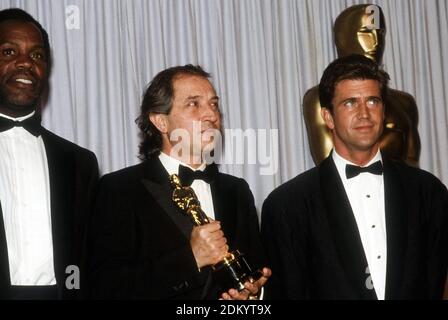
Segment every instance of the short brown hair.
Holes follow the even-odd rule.
[[[324,72],[319,85],[319,97],[321,106],[328,109],[333,113],[333,108],[332,101],[334,97],[335,88],[338,83],[344,80],[375,80],[379,82],[380,85],[381,95],[384,102],[387,95],[389,76],[385,71],[380,68],[376,62],[362,55],[355,54],[336,59],[328,66]]]

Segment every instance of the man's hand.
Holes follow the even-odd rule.
[[[254,299],[254,300],[258,299],[262,286],[265,284],[272,273],[270,269],[266,267],[262,269],[263,274],[256,282],[251,282],[247,281],[245,284],[245,288],[241,291],[234,289],[230,289],[229,291],[222,294],[221,298],[225,300],[243,300]]]
[[[202,267],[215,264],[222,260],[229,250],[226,239],[221,229],[220,222],[216,221],[213,221],[208,224],[198,227],[194,227],[191,236],[190,242],[194,257],[195,257],[198,268],[202,268]]]

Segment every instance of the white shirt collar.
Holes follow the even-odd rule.
[[[357,165],[344,158],[340,155],[337,153],[335,149],[333,149],[332,154],[333,159],[340,176],[344,181],[346,178],[345,169],[347,164],[353,165],[357,166]],[[376,154],[364,167],[368,166],[377,161],[381,161],[382,163],[382,156],[380,150],[379,148]]]
[[[2,117],[11,120],[20,122],[32,117],[33,117],[36,112],[37,111],[33,111],[33,112],[25,116],[15,118],[4,114],[0,113],[0,117]]]
[[[181,165],[187,167],[194,171],[198,170],[203,171],[204,171],[206,167],[205,163],[201,164],[200,168],[195,169],[188,165],[180,161],[179,160],[168,155],[163,152],[161,152],[159,156],[159,159],[167,171],[169,175],[176,174],[178,174],[180,164]]]

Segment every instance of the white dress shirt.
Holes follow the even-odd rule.
[[[41,136],[36,137],[21,127],[15,127],[0,133],[0,201],[2,209],[8,253],[11,285],[21,286],[25,285],[29,286],[54,285],[56,281],[54,269],[51,218],[49,172],[45,147]],[[24,117],[13,118],[0,114],[0,116],[17,121],[22,121],[33,116],[35,112]]]
[[[213,202],[210,185],[202,180],[194,180],[191,185],[192,188],[196,194],[200,203],[202,209],[206,215],[210,218],[215,219],[215,216]],[[187,167],[194,171],[199,170],[204,171],[206,167],[205,163],[201,165],[198,169],[195,169],[168,155],[162,152],[161,152],[159,156],[160,161],[167,171],[169,175],[178,174],[179,170],[179,165]]]
[[[369,271],[377,296],[378,300],[384,300],[385,296],[387,258],[387,241],[385,215],[384,186],[383,175],[376,175],[369,173],[361,173],[357,176],[350,179],[346,178],[345,168],[347,164],[356,165],[343,158],[334,150],[332,156],[342,181],[351,206],[356,222],[368,264],[368,270],[366,270],[366,286],[369,287]],[[379,150],[376,155],[366,166],[383,159]]]

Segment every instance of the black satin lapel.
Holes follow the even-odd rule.
[[[217,174],[213,182],[210,184],[212,196],[215,215],[215,220],[221,221],[221,226],[224,233],[230,244],[234,238],[235,230],[237,225],[236,216],[237,212],[236,203],[236,195],[234,194],[237,190],[232,190],[227,187],[224,182],[221,175]]]
[[[75,170],[73,155],[60,146],[50,135],[43,133],[42,136],[46,151],[49,173],[50,191],[52,234],[55,271],[58,283],[63,287],[65,282],[65,270],[68,265],[71,264],[70,259],[74,220],[73,213],[73,209],[70,204],[74,204],[74,191],[76,183],[74,174]]]
[[[399,174],[390,162],[384,160],[384,179],[385,201],[386,224],[387,240],[387,261],[386,288],[385,299],[400,299],[400,294],[399,290],[402,281],[404,257],[406,249],[407,227],[407,213],[406,202],[404,198],[404,189]]]
[[[320,182],[328,219],[334,242],[337,248],[339,256],[347,277],[354,290],[359,293],[359,299],[376,299],[376,294],[374,290],[369,290],[366,285],[366,281],[368,277],[365,270],[368,266],[367,260],[365,255],[356,221],[342,182],[331,156],[323,161],[319,169]]]
[[[142,182],[147,190],[168,216],[176,225],[181,231],[187,239],[190,239],[191,233],[193,228],[193,224],[190,218],[186,215],[181,212],[181,210],[176,207],[172,200],[171,193],[170,189],[165,186],[146,179],[142,179]]]
[[[216,172],[215,178],[210,184],[211,191],[215,216],[215,220],[220,221],[221,223],[221,227],[228,242],[231,251],[239,248],[234,248],[234,242],[237,223],[235,215],[237,214],[235,190],[229,189],[223,180],[223,176]],[[212,272],[210,271],[203,293],[203,297],[211,296],[212,288],[216,289],[213,285]],[[213,168],[217,171],[217,167]]]
[[[5,299],[7,296],[7,291],[11,283],[10,278],[9,261],[7,245],[3,216],[1,202],[0,203],[0,299]]]

